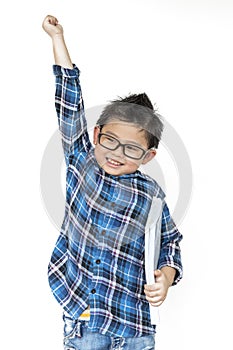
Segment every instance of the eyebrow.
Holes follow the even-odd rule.
[[[128,144],[132,144],[136,146],[140,146],[139,147],[144,149],[144,147],[140,144],[134,141],[130,140],[122,140],[124,141]],[[114,133],[110,131],[105,131],[107,132],[103,132],[110,135],[118,139],[120,139],[119,136]]]

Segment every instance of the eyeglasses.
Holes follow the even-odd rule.
[[[115,150],[122,146],[123,150],[123,154],[128,157],[136,160],[140,160],[147,152],[149,150],[144,150],[144,149],[138,146],[131,144],[123,144],[116,138],[108,134],[104,133],[99,133],[98,138],[99,144],[103,147],[110,150]]]

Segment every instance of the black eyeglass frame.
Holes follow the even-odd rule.
[[[100,145],[106,149],[115,151],[117,149],[121,146],[123,149],[123,154],[127,157],[132,159],[139,160],[143,158],[150,149],[146,150],[139,146],[127,143],[125,144],[121,143],[118,139],[111,135],[106,133],[99,133],[98,136],[98,141]],[[111,148],[104,146],[106,145],[101,144],[100,140],[102,135],[109,137],[113,139],[118,142],[118,144],[115,148]],[[127,146],[132,146],[137,148],[142,151],[142,155],[139,157],[134,157],[130,156],[125,153],[125,147]]]

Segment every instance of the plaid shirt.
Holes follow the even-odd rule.
[[[94,155],[94,150],[88,135],[81,90],[79,82],[79,70],[75,65],[73,69],[67,69],[54,65],[54,72],[56,79],[56,92],[55,101],[67,169],[66,196],[65,216],[58,239],[53,252],[49,266],[49,282],[55,297],[72,319],[77,319],[84,310],[90,305],[91,315],[89,326],[90,330],[111,336],[135,337],[155,333],[155,327],[150,324],[149,304],[144,295],[145,273],[144,262],[145,226],[153,196],[163,199],[161,249],[158,267],[169,266],[173,267],[177,270],[174,285],[181,279],[182,271],[179,243],[182,237],[170,216],[168,208],[164,200],[164,193],[154,179],[138,171],[132,174],[117,176],[107,174],[103,169],[99,167]]]

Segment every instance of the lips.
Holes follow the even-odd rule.
[[[107,158],[108,165],[109,163],[110,165],[115,167],[120,166],[124,165],[122,164],[124,163],[121,163],[111,158]]]

